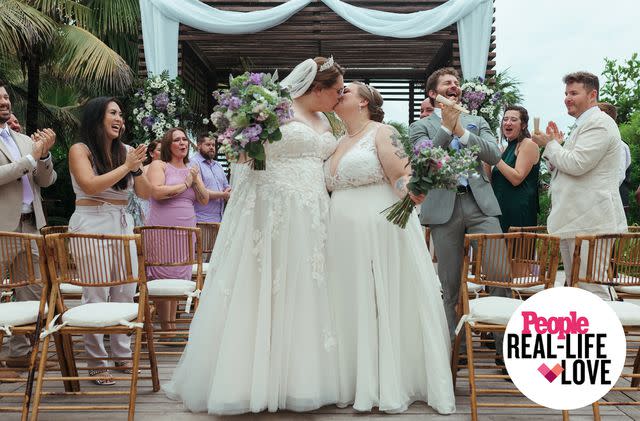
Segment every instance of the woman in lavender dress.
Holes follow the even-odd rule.
[[[146,221],[146,225],[196,227],[196,222],[194,204],[196,200],[202,204],[207,204],[209,199],[204,185],[197,168],[187,166],[188,161],[189,143],[184,130],[180,128],[173,128],[168,130],[162,138],[161,147],[161,159],[152,162],[147,172],[148,177],[153,187],[150,203],[149,214]],[[147,267],[147,276],[148,280],[161,279],[191,279],[192,266],[175,266],[173,267]],[[157,306],[160,317],[162,330],[173,330],[177,306],[177,302],[158,302]]]

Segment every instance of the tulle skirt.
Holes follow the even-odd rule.
[[[333,192],[331,197],[330,216],[327,245],[327,276],[337,335],[339,374],[339,405],[352,404],[357,411],[368,411],[375,407],[387,412],[403,412],[414,401],[423,401],[442,414],[455,412],[455,399],[450,368],[450,342],[438,278],[432,263],[416,213],[412,215],[404,230],[387,221],[380,212],[399,200],[388,184],[375,184]]]

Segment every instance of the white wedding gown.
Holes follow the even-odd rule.
[[[235,175],[233,190],[212,255],[199,306],[191,324],[189,342],[169,384],[162,386],[169,397],[181,401],[190,411],[226,414],[280,410],[306,411],[337,402],[337,356],[335,336],[332,326],[325,277],[325,247],[329,200],[323,177],[323,161],[336,149],[336,138],[329,132],[320,135],[307,125],[294,121],[282,126],[282,141],[266,145],[266,171],[256,171],[245,168]]]
[[[375,407],[387,412],[403,412],[414,400],[424,401],[440,413],[455,412],[455,399],[450,368],[450,340],[438,280],[415,211],[404,230],[391,223],[380,212],[399,200],[385,176],[376,152],[375,137],[376,125],[344,155],[331,175],[331,159],[325,163],[325,177],[328,188],[332,192],[327,247],[327,279],[334,316],[338,343],[339,385],[338,405],[352,404],[355,410],[368,411]]]

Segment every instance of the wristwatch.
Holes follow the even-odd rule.
[[[143,174],[143,172],[142,168],[139,168],[135,171],[130,171],[131,174],[135,177],[139,176]]]

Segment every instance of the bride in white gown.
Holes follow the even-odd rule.
[[[331,59],[319,58],[305,60],[281,83],[289,87],[293,98],[294,120],[281,127],[282,141],[266,145],[266,171],[241,170],[234,182],[234,192],[226,209],[198,308],[191,324],[188,344],[170,382],[163,387],[169,397],[182,401],[190,411],[229,414],[280,410],[306,411],[337,402],[337,357],[335,335],[331,321],[324,266],[329,197],[324,183],[323,162],[337,146],[329,122],[322,113],[332,110],[342,95],[344,70]]]
[[[388,412],[403,412],[415,400],[425,401],[441,414],[455,412],[455,399],[450,368],[450,340],[438,281],[416,214],[412,215],[404,230],[389,222],[381,212],[403,196],[410,169],[394,128],[380,123],[385,113],[381,110],[382,98],[374,88],[360,83],[352,83],[345,89],[343,97],[335,109],[347,127],[347,134],[342,137],[334,154],[325,164],[325,177],[328,189],[332,191],[327,249],[327,278],[334,315],[338,343],[339,389],[338,403],[343,406],[352,403],[355,410],[368,411],[375,407]]]

